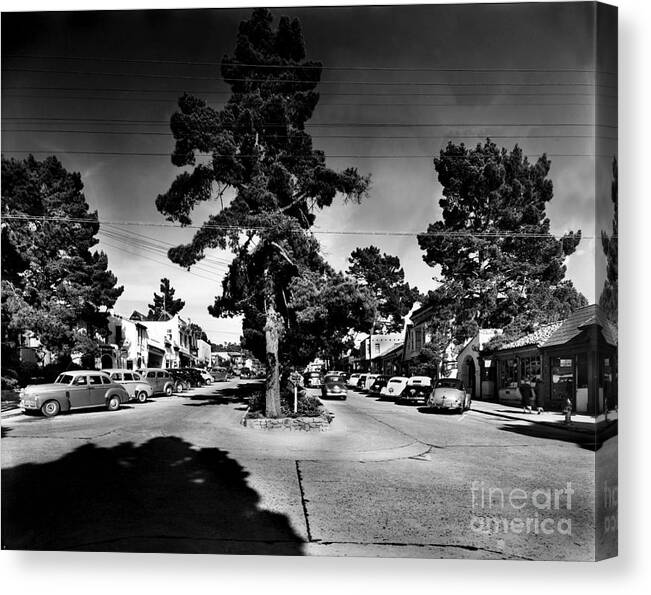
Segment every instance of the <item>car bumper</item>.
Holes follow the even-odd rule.
[[[427,405],[433,409],[456,410],[460,409],[462,407],[462,403],[458,401],[440,401],[436,402],[432,402]]]
[[[22,399],[24,400],[20,400],[19,404],[19,408],[23,410],[38,410],[40,407],[37,401]]]

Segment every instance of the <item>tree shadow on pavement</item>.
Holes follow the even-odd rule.
[[[229,387],[219,388],[208,394],[198,394],[187,397],[190,403],[184,403],[185,406],[198,407],[202,406],[219,405],[241,403],[247,403],[252,395],[262,389],[261,385],[256,383],[245,384],[234,387]]]
[[[303,540],[293,530],[286,516],[259,508],[260,496],[246,484],[248,473],[223,450],[216,448],[196,449],[178,437],[158,437],[138,446],[128,442],[107,449],[87,443],[54,462],[21,465],[2,471],[2,549],[143,552],[283,555],[303,555]]]
[[[507,424],[500,426],[500,430],[506,431],[526,436],[537,438],[549,439],[573,443],[586,450],[595,451],[599,450],[605,441],[616,433],[616,427],[614,432],[602,432],[598,433],[578,432],[536,423],[530,423],[526,425]]]

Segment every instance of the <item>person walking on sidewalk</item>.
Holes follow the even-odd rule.
[[[542,405],[542,381],[540,377],[535,377],[532,382],[532,390],[534,393],[534,405],[536,408],[538,416],[544,411]]]
[[[521,402],[523,409],[523,413],[532,413],[532,390],[530,382],[528,378],[525,378],[523,382],[520,383],[519,388],[520,393],[521,397]]]

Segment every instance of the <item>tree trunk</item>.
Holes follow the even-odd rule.
[[[278,351],[279,349],[279,336],[281,325],[280,317],[276,310],[274,297],[272,295],[266,299],[266,316],[265,333],[267,373],[265,390],[266,404],[265,408],[267,417],[272,418],[276,418],[281,416]]]

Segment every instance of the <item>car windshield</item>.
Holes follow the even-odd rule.
[[[437,381],[436,388],[447,388],[462,389],[463,387],[461,380],[457,379],[442,379]]]
[[[342,379],[340,375],[329,375],[325,377],[325,382],[338,382],[342,381]]]
[[[56,378],[55,383],[58,384],[70,384],[72,381],[74,377],[72,375],[68,374],[61,374]]]
[[[389,381],[389,383],[396,384],[402,384],[407,379],[403,378],[394,378]]]

